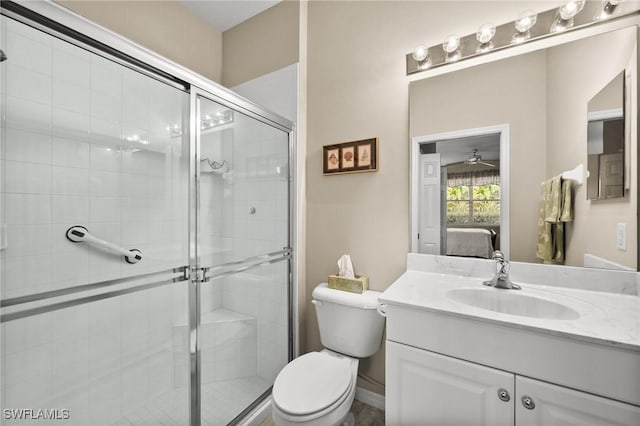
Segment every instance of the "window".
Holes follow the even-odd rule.
[[[449,175],[447,181],[447,224],[469,224],[500,225],[500,185],[499,172],[497,171],[458,173]]]

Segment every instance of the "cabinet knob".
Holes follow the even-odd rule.
[[[526,395],[522,397],[521,400],[522,403],[525,408],[531,410],[535,408],[535,404],[533,400],[530,396],[529,396]]]
[[[501,401],[508,402],[510,399],[510,395],[508,391],[505,389],[501,388],[499,389],[498,390],[498,396]]]

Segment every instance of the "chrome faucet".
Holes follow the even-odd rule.
[[[490,280],[483,282],[483,285],[490,286],[501,289],[513,289],[520,290],[521,286],[512,282],[511,281],[508,275],[509,271],[509,262],[505,259],[503,254],[498,250],[493,252],[492,259],[496,261],[496,273],[494,277]]]

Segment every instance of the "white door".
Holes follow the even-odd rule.
[[[513,398],[514,392],[514,375],[501,371],[452,358],[393,342],[387,341],[386,350],[386,424],[390,426],[401,425],[411,425],[502,426],[513,426],[514,422]]]
[[[623,196],[624,172],[624,163],[623,156],[620,152],[613,154],[604,154],[600,156],[600,198],[610,198],[621,197]]]
[[[601,426],[640,425],[640,407],[625,404],[589,394],[534,380],[516,376],[517,397],[515,402],[516,406],[516,426]]]
[[[440,154],[436,153],[432,154],[421,154],[420,159],[419,208],[419,222],[418,247],[419,253],[441,255],[440,244],[441,244],[440,237],[441,232],[440,225],[440,185]]]

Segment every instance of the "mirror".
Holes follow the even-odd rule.
[[[625,118],[624,113],[624,80],[625,74],[623,70],[588,102],[587,130],[588,175],[587,186],[587,199],[592,200],[624,197]]]
[[[486,247],[500,248],[511,261],[564,264],[571,266],[637,270],[637,97],[637,30],[635,26],[601,34],[411,82],[409,88],[412,169],[411,173],[412,251],[480,257],[480,248],[471,255],[452,251],[451,233],[464,233],[464,241],[481,240]],[[587,125],[590,100],[598,101],[598,93],[608,90],[609,83],[619,88],[619,78],[623,79],[623,107],[627,118],[624,122],[626,152],[623,156],[621,198],[587,199],[589,184],[586,178],[589,163]],[[573,206],[570,221],[564,222],[563,257],[549,260],[539,257],[538,243],[542,184],[560,176],[568,182]],[[482,162],[496,163],[492,184],[500,188],[475,188],[482,185],[460,185],[454,190],[456,181],[445,157],[459,144],[461,153],[456,162],[474,161],[474,149]],[[492,136],[499,146],[485,152],[481,146],[474,146],[471,140]],[[454,208],[453,201],[459,206],[465,203],[469,213],[468,218],[454,222],[450,213]],[[499,224],[486,224],[486,217],[496,218],[495,209],[499,203]],[[480,201],[487,205],[493,202],[493,213],[481,212]]]

